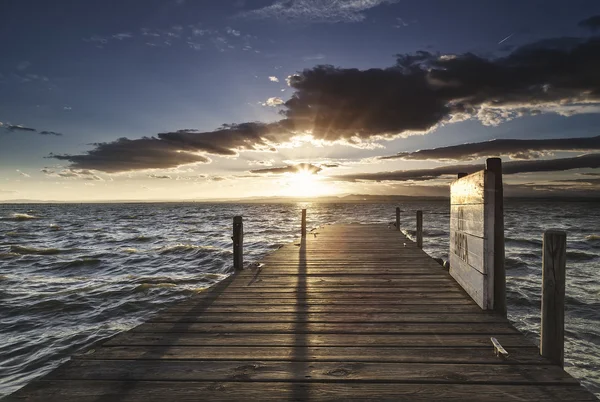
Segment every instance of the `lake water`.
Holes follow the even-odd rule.
[[[315,203],[251,204],[157,203],[153,204],[59,204],[0,205],[0,397],[13,391],[56,367],[78,349],[137,325],[159,310],[204,289],[227,276],[232,268],[231,231],[233,215],[244,215],[245,261],[249,264],[299,236],[300,209],[308,208],[308,228],[330,223],[386,223],[395,220],[395,204],[321,204]],[[507,290],[509,317],[519,329],[538,343],[540,319],[542,233],[546,228],[562,228],[568,232],[565,369],[600,397],[600,204],[588,202],[532,202],[507,200],[505,207]],[[414,238],[415,210],[424,210],[424,248],[432,257],[448,258],[449,205],[447,201],[410,202],[402,203],[402,229]]]

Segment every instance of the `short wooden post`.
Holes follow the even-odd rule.
[[[502,168],[502,162],[500,158],[488,158],[486,161],[486,170],[490,171],[494,173],[495,192],[494,206],[495,204],[494,221],[494,262],[493,266],[494,272],[494,298],[493,305],[495,311],[505,317],[507,316],[506,293],[505,253],[504,226],[503,191]]]
[[[301,235],[302,237],[306,237],[306,209],[302,209],[301,229]]]
[[[233,238],[232,236],[233,244],[233,249],[234,269],[239,270],[243,269],[243,220],[242,216],[235,216],[233,219]]]
[[[423,245],[423,214],[421,210],[416,211],[416,231],[417,247],[422,249]]]
[[[396,230],[399,231],[400,231],[400,208],[398,207],[396,207]]]
[[[540,354],[562,367],[564,363],[564,311],[566,268],[566,232],[557,230],[548,230],[544,232],[543,241],[541,320]]]
[[[457,178],[459,179],[468,175],[468,173],[464,172],[460,172],[459,174],[458,172]]]

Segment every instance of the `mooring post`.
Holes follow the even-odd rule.
[[[504,228],[503,186],[502,173],[502,162],[500,158],[488,158],[486,161],[486,170],[493,172],[494,176],[495,193],[494,200],[494,268],[494,296],[493,305],[495,311],[505,317],[507,316],[506,293],[505,253]]]
[[[302,209],[301,229],[301,235],[302,237],[306,237],[306,209]]]
[[[399,231],[400,231],[400,208],[398,207],[396,207],[396,230]]]
[[[540,339],[540,354],[562,367],[564,363],[564,311],[566,268],[566,232],[552,229],[544,232],[543,239],[542,272],[541,330]]]
[[[234,269],[239,270],[243,269],[243,220],[242,216],[234,216],[233,221],[233,238],[232,236],[233,244],[233,249]]]
[[[416,231],[417,247],[422,249],[423,245],[423,214],[421,210],[416,211]]]

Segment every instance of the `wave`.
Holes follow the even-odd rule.
[[[135,292],[144,291],[148,290],[152,288],[172,288],[177,286],[176,284],[172,283],[143,283],[139,285],[134,289]]]
[[[506,237],[505,240],[507,244],[523,245],[540,247],[542,246],[542,242],[543,241],[534,239],[528,238],[516,238]]]
[[[126,253],[138,253],[139,251],[138,249],[131,247],[127,247],[120,250]]]
[[[9,252],[21,255],[53,255],[58,254],[62,252],[62,250],[55,248],[40,248],[30,247],[24,246],[14,245],[10,247]]]
[[[39,217],[25,213],[13,213],[10,218],[9,218],[6,220],[21,221],[32,220],[39,219]]]
[[[585,237],[585,240],[590,241],[595,241],[600,240],[600,235],[596,234],[592,234]]]
[[[576,261],[590,261],[598,258],[600,256],[597,254],[593,254],[580,251],[567,251],[567,260]]]
[[[96,258],[80,258],[82,259],[77,259],[75,260],[62,263],[60,267],[63,268],[74,268],[98,264],[102,262],[100,259]]]
[[[19,257],[22,255],[17,253],[11,252],[0,252],[0,259],[5,259]]]
[[[208,246],[185,244],[177,244],[175,245],[162,247],[157,249],[161,255],[162,254],[179,253],[191,251],[204,251],[221,252],[225,252],[226,250],[213,246]]]

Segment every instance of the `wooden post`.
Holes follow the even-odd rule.
[[[494,272],[494,300],[493,305],[495,311],[505,317],[507,316],[506,293],[505,253],[504,226],[503,191],[502,170],[502,162],[500,158],[488,158],[486,161],[486,170],[490,171],[494,173],[495,192],[494,209],[494,262],[493,266]]]
[[[233,238],[232,236],[233,244],[233,248],[234,270],[243,270],[243,220],[242,216],[235,216],[233,219]]]
[[[459,174],[458,172],[457,178],[459,179],[468,175],[468,173],[464,172],[460,172]]]
[[[306,209],[302,209],[301,228],[301,235],[302,237],[306,237]]]
[[[566,232],[557,230],[548,230],[544,232],[543,241],[541,320],[540,354],[562,367],[564,363],[564,311],[566,268]]]
[[[399,231],[400,231],[400,208],[398,207],[396,207],[396,230]]]
[[[421,210],[416,211],[416,231],[417,247],[422,249],[423,245],[423,215]]]

